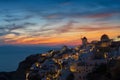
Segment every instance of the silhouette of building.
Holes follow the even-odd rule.
[[[111,44],[111,40],[109,39],[108,35],[105,34],[101,36],[101,47],[107,47]]]
[[[81,38],[82,42],[82,45],[85,46],[86,46],[88,42],[86,37],[82,37],[84,38]]]
[[[103,42],[110,41],[110,40],[108,36],[109,35],[103,34],[101,37],[101,41]]]

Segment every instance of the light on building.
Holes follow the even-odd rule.
[[[109,43],[105,42],[101,44],[101,47],[107,47],[109,45],[107,44]]]
[[[106,60],[107,56],[107,53],[104,53],[104,57]]]
[[[72,72],[76,72],[77,70],[76,71],[76,66],[75,65],[71,65],[70,68],[71,73]]]
[[[41,65],[39,64],[41,63],[37,62],[35,63],[36,67],[39,67]]]

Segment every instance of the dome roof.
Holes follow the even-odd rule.
[[[105,34],[101,36],[101,41],[109,41],[110,40],[108,36],[108,35]]]

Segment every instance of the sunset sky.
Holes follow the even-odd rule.
[[[80,44],[81,42],[81,37],[85,36],[87,37],[89,41],[95,40],[99,40],[101,35],[104,34],[108,34],[110,38],[114,38],[120,35],[120,0],[0,0],[0,45],[32,45],[36,44],[43,45],[59,45],[66,44],[73,45]]]

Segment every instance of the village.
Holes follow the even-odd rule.
[[[116,59],[120,59],[120,36],[119,36],[114,39],[110,39],[107,34],[103,34],[100,38],[100,40],[98,41],[93,41],[89,43],[87,37],[85,37],[81,38],[82,42],[82,44],[77,46],[73,48],[70,48],[66,46],[62,46],[64,47],[60,50],[52,50],[42,54],[39,54],[39,58],[40,57],[37,62],[34,63],[26,72],[26,80],[87,80],[86,78],[87,74],[93,71],[97,67],[102,64],[106,64],[111,60]]]

